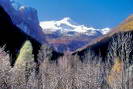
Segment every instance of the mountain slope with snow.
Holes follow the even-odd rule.
[[[57,21],[46,21],[40,22],[40,26],[42,27],[44,34],[45,32],[46,39],[50,45],[52,45],[56,50],[61,52],[68,51],[73,51],[89,43],[96,38],[105,35],[103,34],[107,34],[110,30],[110,28],[96,29],[92,27],[88,27],[84,25],[79,25],[77,24],[68,17],[66,17],[62,19]]]
[[[100,29],[96,29],[92,27],[88,27],[83,25],[78,25],[74,23],[73,22],[71,19],[72,18],[66,17],[64,19],[57,21],[48,21],[40,22],[40,26],[42,27],[44,32],[46,33],[50,33],[57,32],[57,31],[61,33],[59,34],[64,34],[65,33],[69,35],[70,32],[78,33],[81,34],[92,35],[96,33],[97,32],[102,32],[100,33],[105,34],[109,32],[111,30],[108,28]]]
[[[92,27],[88,27],[84,25],[79,25],[77,24],[68,17],[66,17],[60,20],[56,21],[47,21],[39,22],[37,14],[37,10],[31,7],[19,5],[18,3],[14,2],[14,0],[0,0],[0,4],[6,11],[10,16],[12,20],[13,23],[23,31],[27,34],[31,36],[37,40],[38,41],[42,43],[47,43],[53,47],[54,47],[56,51],[64,52],[67,51],[73,51],[89,43],[96,38],[105,35],[103,34],[107,34],[110,30],[109,28],[100,29],[96,29]]]

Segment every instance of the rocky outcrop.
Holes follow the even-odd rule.
[[[44,38],[44,35],[40,26],[39,27],[39,22],[36,9],[30,7],[22,6],[16,7],[18,8],[13,7],[13,3],[15,3],[10,1],[10,0],[0,0],[0,4],[5,10],[11,18],[11,20],[13,23],[14,24],[27,34],[31,36],[35,39],[42,43],[46,42]]]
[[[14,64],[16,58],[19,53],[20,49],[26,40],[30,40],[32,44],[33,48],[33,53],[36,60],[38,52],[38,51],[41,45],[42,44],[35,39],[29,35],[28,35],[24,32],[18,28],[18,27],[13,24],[11,19],[9,15],[7,14],[3,8],[3,7],[0,6],[0,44],[1,48],[3,46],[5,46],[5,51],[9,52],[11,59],[11,64]]]

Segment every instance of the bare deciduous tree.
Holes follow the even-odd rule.
[[[4,53],[3,48],[1,48],[0,51],[0,89],[9,89],[10,87],[10,82],[7,80],[10,80],[10,72],[8,72],[12,69],[11,68],[9,61],[9,56],[5,51]]]

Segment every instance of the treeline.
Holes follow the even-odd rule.
[[[3,51],[4,47],[0,49],[0,89],[132,89],[133,87],[133,62],[132,58],[133,46],[132,39],[133,39],[131,31],[126,33],[122,32],[114,36],[110,39],[112,39],[108,48],[108,51],[105,62],[102,57],[103,56],[97,55],[89,49],[88,50],[85,55],[82,55],[84,60],[81,60],[79,56],[78,55],[64,54],[64,56],[60,56],[55,60],[52,59],[53,53],[52,55],[53,49],[52,49],[46,45],[43,45],[40,50],[38,56],[38,63],[34,63],[34,56],[32,53],[32,47],[30,42],[26,41],[22,48],[21,47],[20,53],[13,67],[10,66],[9,57],[8,53],[7,53]]]

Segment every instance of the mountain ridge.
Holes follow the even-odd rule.
[[[70,51],[74,51],[79,48],[80,48],[85,45],[89,43],[96,38],[102,36],[106,34],[110,31],[110,28],[98,29],[96,29],[92,27],[88,27],[84,25],[79,25],[72,20],[71,18],[67,17],[64,18],[60,20],[55,21],[51,20],[53,21],[48,21],[40,22],[40,26],[41,26],[45,35],[46,39],[51,46],[52,44],[52,47],[54,47],[56,51],[63,52]]]
[[[15,1],[7,0],[0,0],[0,4],[10,16],[13,23],[27,34],[33,37],[38,41],[42,43],[43,43],[45,42],[46,44],[45,38],[41,28],[39,25],[39,22],[37,14],[37,10],[33,8],[27,6],[23,6],[21,5],[16,8],[13,4],[17,3]]]
[[[128,33],[129,31],[129,33],[133,31],[133,22],[132,24],[133,20],[133,15],[130,15],[130,16],[126,18],[123,22],[116,27],[114,28],[108,33],[103,36],[99,37],[94,40],[89,44],[86,45],[81,48],[80,48],[73,52],[70,53],[73,54],[84,51],[85,50],[92,47],[92,48],[96,45],[99,47],[103,46],[104,45],[106,45],[104,47],[106,48],[107,45],[106,44],[106,42],[109,46],[109,42],[113,36],[118,35],[116,34],[127,32]],[[100,46],[99,44],[103,44],[103,45]]]
[[[44,32],[48,32],[46,31],[51,32],[59,31],[60,33],[69,32],[70,31],[79,33],[83,34],[87,34],[88,32],[88,35],[91,35],[91,32],[93,33],[92,34],[96,32],[93,32],[94,31],[98,31],[102,33],[103,34],[107,34],[110,30],[110,28],[96,29],[92,27],[88,27],[84,25],[79,25],[74,22],[70,17],[64,17],[63,19],[59,20],[43,21],[40,22],[40,25],[44,31]]]

